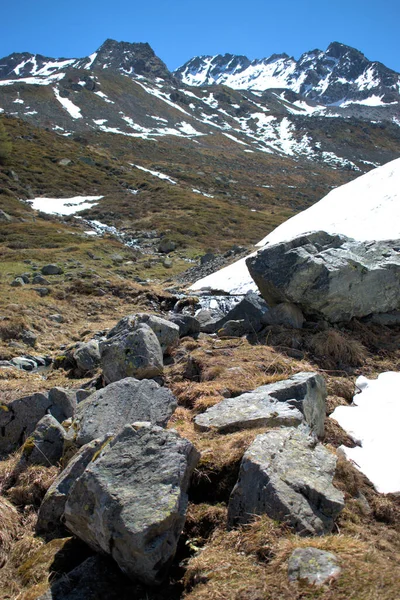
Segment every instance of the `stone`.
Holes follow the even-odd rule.
[[[223,326],[216,332],[219,337],[241,337],[251,332],[251,327],[247,320],[231,320],[226,322],[225,322]]]
[[[253,393],[246,393],[234,398],[228,398],[209,408],[203,413],[194,417],[195,428],[200,431],[208,431],[215,430],[219,433],[229,433],[240,430],[260,427],[299,426],[303,421],[303,415],[298,409],[285,402],[280,402],[265,393],[257,393],[256,389]]]
[[[300,308],[295,304],[287,302],[283,302],[271,307],[268,312],[262,317],[261,322],[268,325],[282,325],[300,329],[303,327],[304,320],[304,316]]]
[[[196,318],[201,322],[201,331],[207,333],[214,333],[221,329],[226,322],[243,320],[246,321],[249,332],[258,332],[263,328],[262,319],[269,309],[264,300],[257,294],[253,292],[248,292],[243,299],[225,314],[220,311],[212,312],[207,321],[203,319],[207,316],[205,310],[203,318],[203,311],[196,312]]]
[[[34,290],[41,298],[50,294],[50,289],[46,287],[40,287],[38,288],[34,288]]]
[[[64,321],[64,317],[60,314],[56,313],[56,314],[49,315],[48,318],[50,320],[59,323],[63,323]]]
[[[139,380],[132,378],[126,378],[110,384],[106,387],[93,393],[85,400],[79,403],[74,426],[76,433],[76,443],[80,446],[109,433],[116,434],[123,428],[125,424],[137,421],[147,421],[155,425],[165,426],[176,408],[177,404],[175,397],[167,388],[161,386],[153,380]]]
[[[67,166],[71,164],[72,160],[67,158],[63,158],[58,161],[58,164],[61,166]]]
[[[208,252],[200,257],[200,265],[204,265],[212,261],[216,258],[216,255],[210,252]]]
[[[249,271],[266,302],[271,306],[284,302],[294,303],[300,307],[304,314],[318,315],[332,323],[348,321],[354,317],[363,317],[375,313],[386,313],[400,308],[400,297],[398,293],[400,281],[400,241],[356,241],[343,235],[335,235],[319,231],[297,237],[288,241],[267,246],[246,260]]]
[[[82,563],[69,572],[63,577],[51,582],[51,588],[36,599],[38,600],[125,600],[139,598],[136,593],[137,586],[122,574],[120,570],[113,560],[106,556],[95,555],[88,558]],[[140,595],[143,599],[146,596]]]
[[[29,330],[23,330],[20,335],[20,338],[22,342],[29,346],[34,347],[36,344],[37,339],[37,335],[33,332]]]
[[[32,283],[36,285],[43,285],[45,286],[50,284],[50,283],[46,278],[38,274],[34,276],[32,280]]]
[[[400,311],[392,311],[387,313],[373,314],[368,318],[368,322],[379,325],[388,326],[394,326],[400,324]]]
[[[61,423],[73,415],[73,400],[67,400],[64,393],[60,392],[61,388],[54,388],[48,393],[36,393],[29,396],[20,398],[6,404],[0,402],[0,452],[10,452],[23,444],[26,439],[31,435],[37,424],[46,414],[50,413]]]
[[[31,359],[30,359],[23,357],[13,357],[10,362],[19,369],[24,370],[29,372],[34,370],[37,366],[35,362]]]
[[[49,264],[42,267],[41,272],[44,275],[59,275],[63,273],[63,269],[59,266],[54,264]]]
[[[18,466],[23,468],[33,465],[43,465],[45,466],[56,465],[62,457],[64,441],[66,433],[61,424],[50,414],[46,414],[38,423],[35,429],[32,433],[26,440],[22,448],[22,454]]]
[[[101,364],[106,382],[111,383],[127,377],[134,377],[138,379],[151,378],[161,375],[163,371],[163,355],[161,347],[156,335],[148,325],[144,324],[140,324],[132,332],[123,332],[108,339],[100,343]]]
[[[339,559],[335,554],[311,547],[299,548],[294,550],[289,559],[288,566],[288,575],[289,581],[303,581],[318,587],[333,580],[337,579],[341,572],[341,569],[338,563]]]
[[[16,277],[11,283],[11,287],[21,287],[25,285],[25,284],[24,280],[20,277]]]
[[[273,398],[281,402],[287,402],[302,412],[306,422],[313,433],[318,437],[322,438],[324,434],[324,427],[326,411],[326,401],[327,393],[325,379],[317,373],[309,372],[300,372],[287,379],[259,387],[255,391],[268,394]]]
[[[100,364],[100,359],[99,342],[93,339],[88,342],[84,343],[79,343],[77,347],[73,352],[73,356],[79,369],[84,372],[91,371],[95,370]]]
[[[160,253],[164,253],[168,254],[176,249],[176,243],[166,238],[163,238],[160,242],[159,247],[158,245],[158,250]]]
[[[74,417],[77,406],[77,396],[76,391],[59,387],[54,387],[49,391],[48,396],[51,404],[49,409],[51,413],[60,423],[69,418]]]
[[[108,333],[107,338],[110,338],[133,331],[141,324],[144,324],[150,327],[157,337],[162,349],[163,354],[167,354],[177,345],[179,338],[179,326],[172,322],[156,315],[145,313],[134,313],[136,314],[129,315],[120,320],[114,328]]]
[[[194,317],[190,315],[182,314],[170,313],[169,320],[179,326],[179,337],[192,336],[197,335],[200,331],[200,322]]]
[[[258,436],[244,455],[240,468],[239,477],[230,497],[228,511],[228,522],[230,526],[247,523],[256,515],[266,514],[272,519],[288,523],[301,535],[323,535],[332,531],[335,518],[344,507],[344,496],[332,483],[336,466],[336,457],[312,436],[298,428],[282,428]]]
[[[0,222],[7,223],[13,222],[11,221],[13,220],[12,218],[9,214],[4,211],[0,209]]]
[[[137,423],[126,427],[90,463],[82,474],[71,487],[65,507],[64,518],[66,527],[96,551],[111,555],[125,574],[132,578],[137,578],[148,584],[158,584],[165,578],[176,551],[177,543],[185,521],[188,500],[187,491],[191,475],[200,455],[189,441],[179,437],[176,432],[145,423]]]
[[[65,504],[70,489],[78,477],[80,477],[92,459],[101,449],[106,442],[110,439],[107,435],[102,438],[94,440],[80,448],[65,468],[48,489],[39,509],[36,527],[37,531],[42,532],[54,531],[61,523],[61,519],[64,513]]]

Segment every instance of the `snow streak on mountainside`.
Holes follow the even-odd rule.
[[[292,239],[298,235],[320,230],[333,234],[342,234],[360,241],[375,240],[387,240],[400,238],[400,158],[399,158],[360,177],[334,190],[314,205],[285,222],[260,241],[257,245],[263,247],[268,244],[274,244]],[[221,270],[198,281],[190,288],[196,290],[207,288],[222,290],[231,293],[244,293],[257,288],[249,273],[244,259],[241,260]]]
[[[358,50],[334,41],[326,51],[316,50],[303,54],[298,61],[286,54],[274,55],[268,58],[250,61],[246,56],[223,55],[195,57],[176,71],[175,75],[188,85],[197,86],[223,84],[236,89],[257,90],[261,91],[274,88],[286,88],[325,105],[341,105],[351,103],[364,103],[369,100],[376,106],[399,102],[400,84],[400,75],[378,62],[371,62]]]

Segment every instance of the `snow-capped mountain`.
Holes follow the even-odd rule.
[[[400,149],[399,75],[378,63],[371,63],[358,51],[337,43],[331,44],[326,52],[315,51],[304,54],[298,62],[285,55],[276,55],[262,61],[250,62],[247,58],[231,56],[195,58],[173,75],[148,44],[120,42],[108,39],[96,52],[85,58],[55,59],[27,53],[13,54],[0,60],[0,112],[19,117],[66,136],[84,132],[100,132],[153,141],[162,137],[192,140],[201,147],[216,143],[224,147],[229,146],[241,154],[258,152],[327,164],[329,167],[361,171],[395,158]]]
[[[369,106],[377,106],[398,102],[400,98],[400,75],[378,62],[371,62],[359,51],[343,44],[335,42],[330,44],[326,51],[316,50],[304,53],[297,61],[286,54],[275,54],[268,58],[250,61],[247,57],[228,54],[213,56],[204,56],[193,58],[175,71],[175,75],[184,83],[191,86],[218,85],[222,84],[237,89],[264,91],[268,89],[289,89],[309,99],[324,105],[332,105],[343,106],[352,103],[360,103]]]

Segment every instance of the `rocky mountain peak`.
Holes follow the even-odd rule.
[[[147,43],[139,43],[121,42],[111,39],[107,39],[99,48],[93,61],[93,68],[98,67],[122,71],[127,74],[134,75],[140,75],[151,78],[159,77],[167,80],[171,80],[171,74],[163,61],[157,57],[150,45]]]

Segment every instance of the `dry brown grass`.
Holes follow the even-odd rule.
[[[21,526],[19,514],[13,505],[6,499],[0,496],[0,570],[4,565],[8,558],[11,546],[16,537],[19,535]]]
[[[25,470],[19,473],[15,472],[11,474],[11,478],[15,478],[12,486],[7,489],[6,494],[13,504],[19,508],[23,508],[30,505],[39,508],[41,502],[48,489],[59,473],[59,468],[54,466],[48,467],[38,465],[34,465],[29,467]]]
[[[367,356],[367,350],[361,343],[343,332],[335,329],[332,329],[315,334],[309,341],[308,345],[309,349],[325,369],[345,369],[349,367],[354,367],[362,365],[365,361]]]

